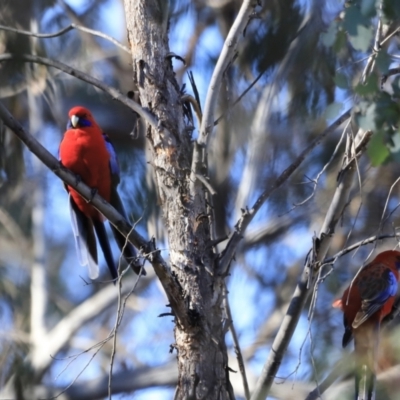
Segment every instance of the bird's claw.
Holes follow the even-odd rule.
[[[89,199],[88,198],[87,203],[91,203],[98,192],[98,189],[94,188],[91,188],[91,195]]]
[[[82,179],[80,175],[76,174],[75,175],[75,185],[78,186],[78,184],[82,182]]]

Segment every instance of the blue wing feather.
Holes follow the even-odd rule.
[[[114,147],[106,134],[103,133],[103,136],[107,150],[110,156],[110,162],[109,160],[110,169],[112,177],[112,180],[115,185],[118,185],[120,180],[120,169],[116,153]]]
[[[69,205],[71,221],[75,241],[75,245],[80,265],[87,266],[90,279],[96,279],[99,275],[99,268],[97,262],[97,257],[96,244],[92,226],[89,227],[90,222],[76,207],[71,196],[69,194]],[[88,232],[90,228],[92,232]]]
[[[365,287],[364,290],[367,295],[362,297],[362,308],[357,314],[351,326],[355,329],[368,319],[383,306],[386,301],[391,297],[396,295],[398,287],[398,283],[394,273],[389,269],[387,267],[379,278],[375,278],[373,282],[368,282],[370,283],[369,287]]]
[[[103,133],[103,137],[105,142],[106,147],[110,155],[110,162],[109,162],[112,179],[112,183],[110,200],[110,204],[114,206],[119,212],[122,215],[127,219],[126,213],[121,200],[117,191],[117,187],[120,181],[120,169],[116,153],[114,147],[106,134]],[[124,236],[111,224],[110,225],[118,246],[123,254],[128,263],[137,274],[142,273],[142,275],[146,275],[145,271],[142,267],[137,259],[137,254],[135,249],[132,244],[128,242]]]

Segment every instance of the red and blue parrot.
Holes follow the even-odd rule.
[[[400,251],[384,251],[378,255],[358,273],[350,285],[345,291],[341,299],[334,301],[333,306],[342,310],[344,314],[344,324],[345,330],[342,343],[344,348],[354,336],[355,347],[355,359],[356,363],[355,378],[356,400],[373,400],[375,390],[375,363],[379,339],[380,322],[392,311],[398,287],[400,264]]]
[[[121,200],[116,189],[120,179],[118,162],[114,148],[107,135],[102,132],[89,110],[80,106],[76,106],[69,111],[69,119],[66,131],[59,148],[59,157],[62,164],[76,174],[86,184],[112,205],[126,218],[126,214]],[[98,211],[75,190],[67,185],[66,188],[69,193],[69,203],[71,219],[77,253],[80,264],[88,267],[90,279],[96,279],[99,273],[95,232],[113,280],[119,277],[104,224],[105,217]],[[136,258],[136,252],[134,248],[116,228],[110,224],[116,241],[124,256],[135,272],[139,274],[141,268]],[[142,274],[146,274],[143,269]]]

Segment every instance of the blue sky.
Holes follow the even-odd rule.
[[[126,337],[121,337],[121,341],[126,342],[127,348],[138,357],[141,362],[155,365],[170,359],[175,359],[175,355],[168,355],[169,344],[173,342],[173,325],[169,320],[156,318],[160,313],[165,312],[165,296],[155,284],[145,295],[148,302],[146,312],[133,318],[130,325],[126,330]],[[46,210],[47,218],[46,232],[51,237],[61,241],[68,241],[69,251],[62,268],[62,274],[71,295],[77,302],[83,301],[91,289],[83,284],[79,275],[86,277],[86,272],[79,265],[74,248],[67,204],[67,195],[60,181],[49,170],[46,174],[47,186],[46,201],[49,206]],[[229,283],[230,299],[234,321],[243,348],[253,343],[260,320],[267,317],[273,306],[271,302],[274,296],[272,292],[260,293],[260,288],[253,284],[242,270],[233,268]],[[198,51],[192,68],[203,104],[212,70],[201,68],[210,58],[214,58],[218,55],[223,43],[217,28],[210,28],[203,33]],[[102,16],[102,30],[122,41],[126,36],[124,16],[121,1],[110,1]],[[285,249],[281,255],[283,264],[289,265],[291,260],[303,255],[310,246],[313,233],[303,228],[287,236],[284,243]],[[170,47],[173,52],[184,55],[190,33],[194,29],[190,10],[184,19],[180,20],[179,25],[172,27]],[[303,317],[289,349],[295,354],[291,363],[280,371],[279,375],[284,376],[292,372],[297,364],[297,351],[307,334],[308,322]],[[135,393],[135,399],[158,400],[171,398],[173,390],[152,389]],[[45,131],[44,145],[56,156],[59,143],[53,139],[60,134],[53,125]],[[75,377],[76,371],[84,366],[87,356],[83,356],[75,363],[73,368],[65,371],[56,382],[67,383]],[[269,350],[267,345],[252,362],[251,367],[255,374],[259,373]],[[249,262],[253,261],[260,265],[267,255],[262,251],[254,250],[246,256]],[[102,372],[94,362],[82,375],[80,381],[94,377]],[[243,159],[238,158],[236,168],[232,173],[233,177],[237,177],[242,168]],[[149,332],[156,334],[161,338],[156,344],[148,342]],[[70,0],[69,4],[78,10],[86,1]],[[57,375],[66,363],[56,362],[53,375]],[[260,222],[268,213],[268,206],[256,219],[255,223]],[[88,331],[83,328],[79,335],[82,339],[87,338]],[[259,307],[255,308],[253,304],[258,304],[266,315],[261,315]],[[226,342],[231,343],[231,339],[228,333]],[[114,243],[113,250],[117,255],[117,249]],[[188,89],[190,87],[185,76]],[[105,264],[101,262],[103,270]],[[47,17],[51,17],[51,11]],[[146,232],[140,232],[146,236]]]

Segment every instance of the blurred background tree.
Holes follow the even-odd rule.
[[[261,2],[240,40],[237,58],[225,72],[216,115],[221,117],[211,137],[209,149],[210,184],[218,194],[214,197],[217,237],[229,235],[245,206],[251,206],[265,187],[272,186],[279,175],[313,139],[345,112],[352,109],[355,124],[374,133],[366,154],[357,162],[357,172],[348,202],[328,252],[332,256],[349,245],[377,234],[396,234],[399,221],[399,188],[396,184],[400,146],[399,117],[399,78],[392,70],[399,55],[400,6],[393,1],[283,0]],[[93,399],[106,397],[112,342],[99,346],[115,324],[117,296],[115,288],[101,282],[85,285],[86,271],[80,269],[73,246],[65,193],[61,182],[28,152],[14,134],[1,123],[0,132],[0,386],[4,387],[13,375],[17,395],[32,384],[32,398],[50,397],[66,389],[65,398]],[[259,212],[245,234],[227,281],[234,323],[239,336],[251,390],[281,322],[315,235],[320,229],[335,189],[348,134],[343,124],[323,141]],[[0,99],[18,120],[55,155],[64,131],[69,108],[75,105],[87,106],[115,145],[122,169],[121,191],[132,222],[145,237],[155,236],[164,257],[168,259],[168,247],[144,131],[136,137],[137,115],[92,86],[44,65],[16,62],[0,62]],[[114,392],[145,399],[172,399],[177,377],[175,355],[169,353],[174,342],[172,319],[157,317],[167,311],[165,295],[149,267],[147,278],[142,278],[127,303],[117,342],[113,386]],[[306,306],[278,374],[281,384],[272,386],[271,397],[284,399],[305,398],[330,371],[343,354],[341,347],[342,325],[341,315],[330,306],[371,251],[396,247],[396,239],[374,242],[336,260],[333,271],[320,283],[311,321]],[[170,48],[187,62],[173,61],[178,83],[191,92],[187,71],[192,71],[203,104],[214,65],[242,2],[238,0],[176,0],[170,2]],[[39,39],[0,29],[0,53],[31,53],[62,61],[101,80],[125,93],[134,89],[130,54],[106,40],[75,29],[55,38]],[[0,13],[0,25],[42,33],[55,32],[72,23],[107,33],[127,45],[123,1],[93,0],[64,1],[16,0],[3,2]],[[381,371],[398,369],[400,355],[395,341],[397,326],[394,322],[382,340]],[[379,398],[395,398],[396,383],[388,378]],[[230,374],[237,398],[245,398],[239,374]],[[36,370],[19,374],[23,360],[29,355]],[[237,369],[231,337],[226,335],[231,367]],[[378,49],[374,44],[379,20],[384,42]],[[134,278],[129,276],[123,290],[127,291]],[[235,101],[252,84],[252,88],[239,102]]]

